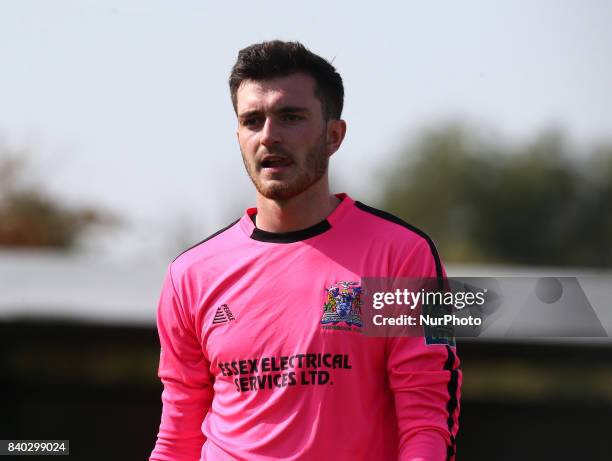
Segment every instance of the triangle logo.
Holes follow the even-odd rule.
[[[226,323],[235,320],[235,318],[227,304],[224,304],[218,307],[212,322],[213,325],[216,324]]]

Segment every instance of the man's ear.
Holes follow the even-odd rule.
[[[340,148],[346,133],[347,126],[345,120],[336,120],[332,119],[327,122],[327,140],[326,144],[328,157],[332,155]]]

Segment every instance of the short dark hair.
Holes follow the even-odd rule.
[[[340,119],[343,107],[344,93],[342,78],[331,63],[312,52],[299,42],[286,42],[278,40],[273,40],[251,45],[239,51],[237,60],[232,69],[229,81],[231,96],[234,110],[237,111],[237,92],[239,87],[244,80],[264,80],[286,76],[296,73],[303,73],[312,77],[316,81],[315,93],[322,105],[324,118],[329,119]]]

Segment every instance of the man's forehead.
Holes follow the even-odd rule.
[[[318,100],[315,94],[315,82],[313,78],[304,74],[293,74],[289,76],[263,80],[246,80],[242,82],[237,91],[237,107],[238,113],[255,109],[264,106],[268,106],[273,107],[278,105],[304,107],[310,108],[317,105]]]

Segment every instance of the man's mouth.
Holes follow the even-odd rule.
[[[293,162],[289,158],[285,157],[271,155],[263,158],[260,164],[261,164],[262,169],[276,170],[280,170],[291,165]]]

